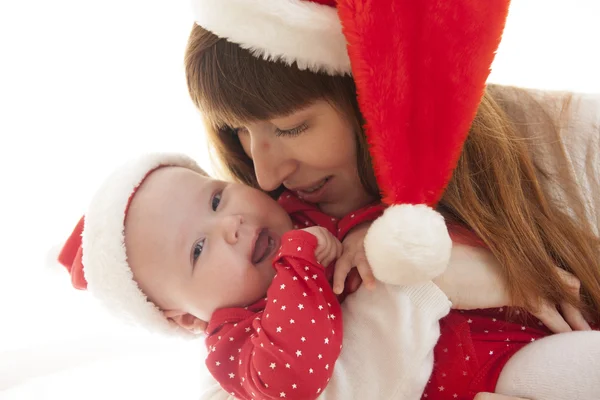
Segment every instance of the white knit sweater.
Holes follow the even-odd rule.
[[[320,398],[334,400],[345,399],[419,400],[432,370],[433,362],[433,349],[439,336],[439,320],[449,312],[450,302],[444,293],[431,282],[417,287],[403,287],[380,284],[372,291],[361,288],[343,303],[344,321],[344,348],[336,365],[333,378]],[[549,115],[558,117],[560,113],[567,113],[560,127],[562,143],[552,139],[539,141],[534,152],[537,161],[553,175],[565,174],[574,179],[586,203],[586,216],[598,233],[600,224],[600,96],[576,95],[571,98],[569,107],[565,108],[566,94],[535,91],[529,91],[530,95],[539,100]],[[490,257],[484,250],[455,245],[450,263],[471,263],[473,268],[477,268],[477,264],[490,262]],[[202,396],[201,400],[220,400],[233,399],[212,380]],[[548,182],[553,195],[559,200],[565,199],[569,188],[554,185]],[[556,161],[553,146],[565,146],[567,160],[560,163]],[[536,124],[535,117],[525,113],[514,119],[521,123]],[[521,99],[512,95],[509,89],[504,95],[507,102],[521,103]],[[544,139],[545,133],[540,131],[539,139]]]

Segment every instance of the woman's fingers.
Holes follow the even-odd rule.
[[[362,279],[357,269],[351,269],[346,280],[346,292],[349,294],[354,293],[359,288],[362,283]]]
[[[581,310],[565,301],[560,304],[563,317],[573,330],[591,330],[591,327],[585,319]],[[580,298],[580,293],[581,283],[579,279],[572,274],[560,268],[556,268],[561,280],[576,297]]]
[[[357,253],[355,257],[355,264],[361,277],[363,282],[369,290],[375,287],[376,280],[374,276],[370,265],[365,257],[364,253]]]
[[[550,330],[555,333],[559,333],[568,332],[572,331],[571,327],[559,312],[555,306],[545,301],[542,304],[537,311],[531,313],[540,320]]]
[[[579,294],[580,286],[581,288],[581,283],[579,279],[572,274],[566,271],[561,268],[555,267],[560,279],[561,279],[564,284],[568,286],[570,290],[577,294]]]
[[[564,318],[573,330],[591,330],[590,326],[579,309],[564,301],[561,305],[561,310]]]
[[[343,246],[342,242],[338,240],[336,240],[336,259],[339,259],[343,254],[344,247]]]
[[[350,254],[344,254],[337,260],[336,264],[333,279],[333,287],[334,293],[339,294],[343,293],[345,280],[353,266],[352,263],[352,259]]]

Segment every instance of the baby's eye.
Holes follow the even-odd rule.
[[[193,263],[195,263],[198,258],[201,254],[204,246],[205,239],[202,239],[194,244],[193,250],[192,253]]]
[[[222,195],[222,192],[218,192],[212,197],[211,202],[211,206],[213,211],[216,211],[220,203]]]

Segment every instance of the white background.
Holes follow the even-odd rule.
[[[200,120],[187,95],[183,67],[183,54],[192,19],[187,1],[147,0],[107,0],[99,2],[65,0],[45,1],[0,0],[0,385],[0,399],[102,399],[111,398],[180,399],[197,398],[203,361],[202,344],[165,341],[120,325],[96,307],[86,294],[72,290],[67,273],[47,256],[70,233],[94,191],[109,170],[138,153],[146,151],[181,151],[196,157],[205,168],[209,166]],[[590,1],[514,0],[505,35],[489,81],[539,88],[600,92],[599,26],[600,4]]]

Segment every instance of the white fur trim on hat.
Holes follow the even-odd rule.
[[[197,24],[217,35],[252,51],[254,55],[269,60],[280,60],[289,64],[296,62],[300,69],[307,69],[317,72],[325,72],[332,75],[347,74],[351,72],[350,62],[340,20],[336,8],[307,1],[297,0],[192,0],[194,16]]]
[[[162,312],[145,295],[134,280],[132,272],[128,264],[125,244],[124,229],[125,215],[131,196],[150,171],[162,166],[179,166],[204,173],[192,159],[180,154],[159,153],[149,154],[128,163],[115,171],[106,179],[93,198],[86,214],[82,239],[82,259],[87,288],[112,314],[155,332],[168,333],[183,331],[167,320]]]
[[[373,222],[366,235],[364,243],[366,256],[371,266],[375,278],[385,283],[401,285],[411,285],[428,281],[443,273],[449,262],[452,247],[452,243],[443,216],[426,205],[414,205],[402,204],[389,207],[382,216]]]

